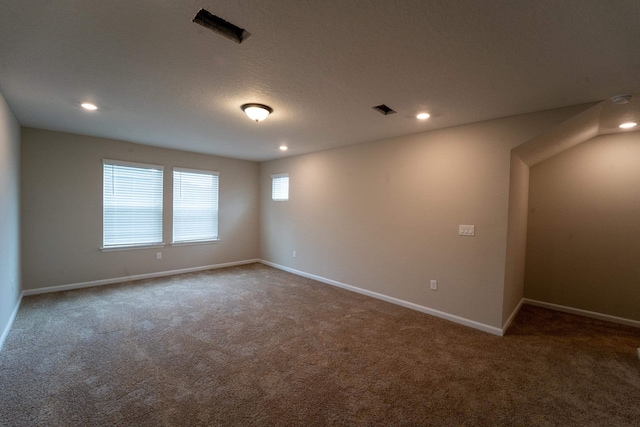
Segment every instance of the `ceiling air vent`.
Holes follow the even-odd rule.
[[[384,115],[387,115],[396,113],[396,111],[395,111],[384,104],[382,104],[377,106],[371,107],[375,110],[379,112]]]
[[[192,21],[219,34],[240,44],[250,36],[250,33],[243,29],[238,27],[219,17],[212,14],[205,9],[201,9],[196,15]]]

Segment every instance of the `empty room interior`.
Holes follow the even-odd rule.
[[[640,378],[640,75],[640,2],[632,0],[501,1],[327,0],[77,1],[5,0],[0,15],[0,425],[638,425]]]

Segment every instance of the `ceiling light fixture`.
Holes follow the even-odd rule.
[[[420,113],[415,117],[420,120],[425,120],[429,118],[430,116],[430,114],[428,113]]]
[[[637,123],[633,122],[627,122],[619,125],[620,128],[625,129],[629,129],[634,127],[637,126]]]
[[[285,145],[280,145],[279,148],[281,151],[287,151],[288,149],[289,148]]]
[[[622,94],[624,95],[618,95],[611,98],[614,104],[627,104],[632,99],[632,95],[626,94]]]
[[[262,104],[254,103],[247,103],[249,104],[244,104],[240,107],[246,114],[249,118],[257,122],[261,121],[268,117],[274,110],[270,107]]]
[[[90,103],[82,103],[81,106],[82,107],[87,110],[94,111],[98,109],[99,108],[95,105]]]

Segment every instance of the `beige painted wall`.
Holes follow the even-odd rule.
[[[0,95],[0,347],[2,346],[3,336],[13,312],[19,300],[20,288],[20,216],[19,174],[20,144],[20,126],[1,93]]]
[[[32,289],[212,265],[258,258],[258,163],[153,147],[119,141],[64,133],[22,128],[22,268],[24,289]],[[99,249],[102,244],[102,162],[103,158],[164,165],[164,242],[170,243],[172,226],[172,166],[220,171],[220,184],[219,243],[158,248],[103,252]],[[162,252],[162,260],[156,260],[156,252]]]
[[[503,321],[511,149],[575,114],[579,109],[572,108],[519,116],[336,149],[262,163],[260,171],[261,195],[261,255],[267,261],[499,328]],[[279,172],[290,173],[290,201],[273,203],[270,198],[270,175]],[[458,224],[475,224],[477,237],[458,237]],[[429,291],[429,279],[439,280],[439,291]]]
[[[532,299],[640,321],[640,228],[637,223],[640,215],[640,131],[597,137],[532,167],[530,171],[529,215],[526,263],[525,296]]]

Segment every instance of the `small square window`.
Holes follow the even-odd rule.
[[[287,201],[289,197],[289,173],[271,174],[272,182],[272,200],[277,201]]]

